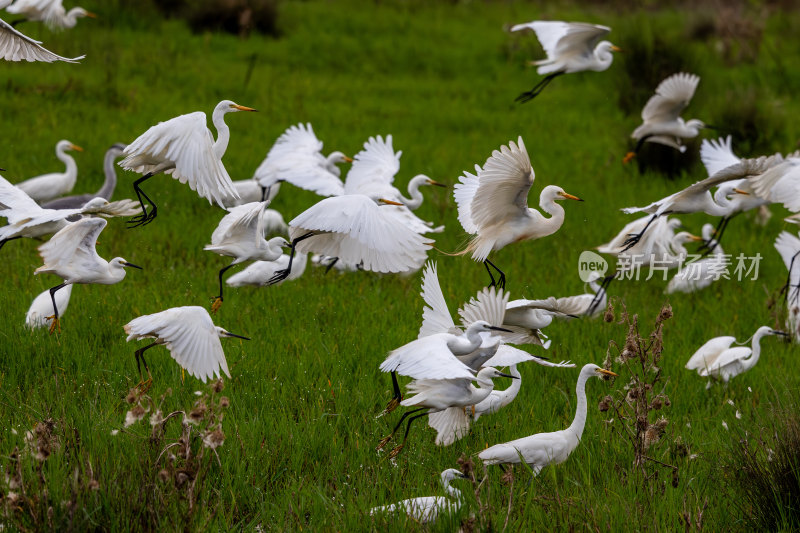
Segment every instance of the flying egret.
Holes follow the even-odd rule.
[[[486,367],[480,370],[475,377],[470,371],[469,376],[455,377],[459,369],[455,364],[458,360],[450,354],[450,359],[446,364],[444,357],[436,358],[441,361],[428,366],[429,372],[425,371],[425,363],[421,364],[419,370],[415,371],[415,375],[438,375],[448,367],[454,371],[452,378],[417,378],[406,386],[412,395],[403,399],[399,405],[415,408],[405,412],[390,434],[379,442],[378,449],[386,445],[408,417],[403,442],[390,452],[389,457],[395,457],[404,447],[407,440],[411,424],[418,418],[454,407],[465,407],[478,404],[490,394],[494,387],[493,379],[499,377],[515,378],[511,375],[503,373],[492,367]],[[472,381],[477,382],[478,387],[471,385]]]
[[[137,204],[130,200],[125,200],[110,202],[102,198],[93,198],[80,208],[72,209],[43,209],[26,194],[0,176],[0,216],[7,217],[9,224],[0,228],[0,249],[8,241],[23,237],[34,238],[54,233],[68,225],[68,220],[85,215],[93,214],[103,216],[129,216],[138,212],[139,208]]]
[[[14,29],[11,25],[0,19],[0,58],[9,61],[48,62],[61,61],[71,63],[77,63],[82,59],[86,57],[82,55],[74,58],[68,58],[60,56],[50,51],[43,47],[41,42],[31,38]]]
[[[711,224],[705,224],[702,229],[702,236],[708,247],[712,251],[712,255],[696,260],[684,265],[669,282],[665,291],[668,295],[677,292],[689,293],[704,289],[720,278],[726,271],[729,260],[726,256],[722,248],[713,237],[716,228]]]
[[[469,478],[458,470],[454,469],[447,469],[441,473],[440,477],[442,485],[450,498],[438,496],[421,497],[403,500],[394,504],[372,508],[370,514],[403,512],[416,521],[422,523],[433,523],[441,514],[452,514],[458,511],[462,504],[461,493],[458,489],[450,486],[451,481],[458,478]]]
[[[95,194],[84,194],[58,198],[42,204],[42,207],[48,209],[58,209],[79,208],[94,198],[100,197],[110,201],[117,183],[116,169],[114,163],[117,158],[121,157],[122,153],[126,146],[126,144],[116,143],[107,150],[104,159],[103,168],[105,180],[102,186]]]
[[[204,246],[205,250],[235,258],[233,262],[221,269],[218,274],[219,284],[219,294],[212,305],[212,312],[216,312],[223,303],[223,275],[228,269],[241,262],[257,260],[266,261],[273,261],[282,256],[282,247],[291,246],[283,237],[275,237],[265,241],[264,234],[281,228],[267,226],[268,218],[264,216],[266,208],[269,202],[254,202],[231,208],[228,213],[222,219],[212,235],[211,244]]]
[[[239,197],[231,184],[231,180],[222,162],[230,137],[230,131],[224,120],[225,113],[257,110],[239,105],[229,100],[223,100],[217,104],[212,114],[212,122],[218,133],[216,142],[207,126],[206,113],[196,112],[179,116],[153,126],[127,146],[123,153],[126,157],[119,163],[121,167],[144,175],[134,182],[134,189],[140,202],[143,214],[130,220],[134,227],[151,222],[157,216],[157,208],[151,199],[140,189],[140,184],[158,173],[170,174],[182,183],[186,183],[201,196],[224,207],[223,196]],[[152,204],[150,213],[145,207],[144,200]]]
[[[82,148],[66,140],[60,140],[55,147],[56,157],[66,165],[66,170],[62,173],[52,173],[39,176],[14,184],[37,202],[43,202],[69,193],[73,188],[76,182],[78,172],[76,163],[72,156],[68,155],[65,151],[72,150],[83,152]]]
[[[68,225],[59,231],[47,242],[38,248],[45,264],[36,269],[34,274],[50,273],[63,278],[63,282],[49,290],[54,310],[53,320],[50,327],[51,334],[58,326],[60,330],[58,308],[55,298],[56,291],[70,284],[114,284],[123,280],[126,274],[125,267],[142,268],[119,257],[106,261],[98,255],[95,248],[98,236],[108,222],[101,218],[85,218]]]
[[[21,15],[30,21],[42,21],[52,30],[56,30],[72,28],[77,24],[77,19],[84,17],[95,18],[98,16],[81,7],[77,7],[71,8],[68,12],[63,6],[63,0],[16,0],[13,4],[9,5],[6,9],[9,13]]]
[[[230,374],[219,337],[232,337],[249,340],[249,338],[231,333],[220,327],[215,326],[207,310],[198,306],[182,306],[168,309],[164,311],[135,318],[124,326],[124,332],[128,334],[127,341],[149,338],[156,339],[153,343],[136,350],[135,355],[138,369],[141,377],[140,360],[145,366],[151,381],[150,371],[143,355],[146,350],[159,345],[165,345],[174,360],[191,375],[204,382],[215,377],[220,377],[222,372],[230,378]]]
[[[53,302],[50,295],[49,290],[45,290],[36,297],[31,304],[26,314],[26,326],[31,329],[35,329],[41,327],[51,326],[50,325],[56,313],[53,307]],[[58,313],[61,317],[67,309],[71,295],[72,286],[71,284],[56,293],[55,302],[58,308]]]
[[[289,255],[283,253],[279,258],[273,261],[255,261],[240,272],[234,274],[226,280],[227,285],[234,287],[239,287],[247,285],[258,286],[263,286],[268,285],[269,280],[275,275],[277,271],[288,268],[289,264]],[[277,283],[277,285],[301,277],[305,270],[307,263],[307,254],[301,252],[297,252],[288,277],[282,281]]]
[[[269,151],[266,157],[256,170],[252,178],[260,188],[264,197],[272,192],[272,188],[283,182],[289,183],[297,187],[314,192],[322,196],[337,196],[345,193],[337,164],[354,161],[339,151],[335,151],[326,156],[322,154],[323,142],[318,139],[310,123],[304,124],[300,123],[289,127],[276,141]]]
[[[475,422],[482,414],[492,414],[511,403],[517,395],[521,387],[521,375],[516,366],[522,362],[532,361],[543,366],[558,368],[570,368],[576,366],[568,361],[553,363],[531,355],[526,352],[507,345],[499,346],[495,355],[483,365],[487,367],[509,367],[509,373],[514,379],[509,387],[503,390],[493,389],[490,394],[479,403],[469,407],[452,407],[440,412],[430,414],[428,418],[428,425],[437,431],[436,445],[447,446],[468,434],[470,427],[470,413]]]
[[[779,234],[774,244],[789,272],[787,284],[784,288],[788,310],[786,325],[795,340],[800,342],[800,238],[784,231]]]
[[[800,212],[800,153],[794,152],[759,175],[750,176],[748,180],[749,185],[756,196],[769,202],[782,204],[787,209],[795,213]]]
[[[524,461],[532,470],[535,477],[545,466],[563,463],[579,443],[584,429],[587,415],[587,401],[585,387],[587,380],[592,377],[617,376],[615,373],[593,364],[587,364],[581,370],[576,384],[577,405],[574,419],[572,423],[567,429],[554,432],[537,434],[489,447],[478,454],[484,465],[505,464],[516,464]]]
[[[464,172],[455,188],[454,194],[458,209],[458,219],[466,232],[475,235],[464,250],[458,254],[472,253],[472,259],[484,263],[494,286],[495,280],[489,267],[493,267],[500,275],[496,283],[502,289],[505,285],[505,274],[487,258],[490,252],[501,249],[509,244],[521,241],[541,238],[555,233],[563,224],[565,211],[556,201],[566,199],[583,201],[577,197],[566,193],[562,188],[553,185],[545,186],[540,195],[540,207],[551,218],[546,218],[536,210],[527,206],[527,196],[535,177],[523,140],[520,136],[516,145],[512,140],[508,146],[502,146],[500,151],[494,150],[482,169],[476,165],[476,174]]]
[[[761,338],[771,335],[788,336],[785,332],[774,330],[767,326],[762,326],[753,335],[751,348],[744,346],[730,347],[735,341],[734,337],[729,336],[717,337],[708,341],[693,354],[685,366],[688,370],[696,370],[701,377],[706,377],[726,383],[731,379],[753,368],[759,359],[761,350],[760,345]],[[709,380],[707,388],[712,384]]]
[[[622,50],[603,38],[612,30],[606,26],[577,22],[545,21],[533,21],[528,23],[518,24],[512,27],[511,31],[531,29],[535,32],[547,56],[544,60],[533,61],[532,65],[538,65],[537,74],[547,74],[534,88],[519,95],[515,100],[523,103],[535,98],[553,79],[563,74],[585,71],[603,71],[609,68],[613,61],[613,53]]]
[[[404,272],[417,269],[424,263],[427,251],[432,243],[418,233],[409,228],[395,213],[379,204],[399,205],[400,203],[381,198],[377,203],[368,196],[357,194],[347,194],[323,199],[290,221],[289,228],[291,247],[289,266],[277,272],[269,284],[273,284],[286,278],[291,270],[294,253],[298,251],[311,252],[338,258],[348,263],[361,264],[364,270],[387,273]]]
[[[645,142],[657,143],[685,152],[686,147],[682,144],[682,140],[696,137],[701,129],[709,127],[702,121],[697,119],[683,120],[680,115],[690,102],[693,96],[700,79],[697,75],[685,73],[677,73],[661,81],[654,94],[648,101],[643,110],[641,115],[643,123],[634,130],[631,136],[637,143],[633,151],[627,153],[623,161],[627,163],[637,154]]]

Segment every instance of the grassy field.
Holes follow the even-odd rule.
[[[0,163],[11,182],[59,169],[52,147],[62,137],[84,147],[76,192],[92,192],[101,186],[103,151],[114,142],[129,142],[156,122],[199,109],[209,113],[221,98],[259,109],[259,114],[228,115],[232,138],[224,162],[233,179],[249,178],[276,137],[290,124],[309,121],[328,150],[356,153],[368,136],[391,133],[402,156],[399,185],[419,172],[449,184],[511,139],[523,136],[538,177],[529,201],[534,206],[542,186],[555,183],[587,201],[565,205],[567,221],[555,236],[507,248],[494,257],[508,274],[511,297],[564,296],[584,292],[576,271],[579,254],[610,239],[629,219],[618,208],[648,203],[705,176],[697,160],[675,179],[620,164],[648,93],[663,76],[685,68],[703,78],[687,114],[744,136],[733,145],[744,156],[797,149],[800,72],[787,68],[798,55],[797,15],[750,6],[738,14],[757,35],[707,31],[712,12],[632,10],[621,17],[600,8],[539,6],[525,3],[289,2],[280,5],[280,39],[191,33],[182,22],[133,11],[122,2],[86,0],[83,5],[101,16],[58,35],[30,23],[19,26],[61,55],[87,54],[81,65],[3,64],[0,105],[4,131]],[[195,440],[190,460],[161,452],[180,437],[180,421],[169,421],[164,435],[153,436],[147,419],[123,430],[128,392],[140,379],[122,326],[134,317],[181,305],[208,305],[216,292],[216,273],[228,260],[201,250],[224,212],[162,175],[144,186],[161,209],[154,224],[128,231],[121,220],[110,221],[97,250],[105,258],[120,256],[143,267],[115,286],[76,286],[59,335],[25,329],[23,317],[34,296],[59,281],[32,273],[41,263],[33,240],[12,241],[2,249],[4,319],[0,324],[0,459],[5,475],[21,474],[22,487],[1,486],[6,512],[0,524],[21,529],[186,530],[415,530],[423,527],[395,517],[369,517],[369,508],[414,496],[441,494],[438,473],[490,445],[534,433],[565,428],[574,416],[576,370],[522,366],[523,390],[511,406],[476,423],[472,434],[447,448],[435,447],[431,429],[416,428],[405,451],[394,462],[373,450],[398,417],[375,418],[390,397],[390,380],[377,369],[387,352],[415,338],[420,324],[419,276],[339,275],[310,268],[302,279],[267,289],[228,289],[216,323],[252,341],[222,340],[233,376],[219,393],[182,373],[163,348],[147,352],[155,383],[149,393],[165,412],[192,408],[196,391],[230,400],[222,424],[226,440],[213,456]],[[484,530],[611,530],[746,529],[746,505],[737,504],[726,467],[732,441],[757,432],[772,403],[792,395],[800,383],[797,347],[765,338],[761,363],[729,385],[705,391],[705,382],[682,367],[693,351],[713,335],[733,335],[744,341],[761,325],[781,326],[769,304],[786,273],[772,242],[785,225],[783,208],[772,207],[773,218],[762,228],[749,213],[731,222],[724,242],[726,253],[763,256],[757,281],[722,280],[700,293],[666,297],[662,280],[616,283],[609,291],[639,318],[645,335],[667,300],[675,316],[666,322],[661,372],[672,405],[652,415],[669,419],[665,436],[651,451],[653,458],[679,468],[674,487],[671,469],[647,466],[657,477],[644,479],[632,465],[633,449],[596,405],[607,394],[623,394],[629,369],[615,363],[619,380],[588,383],[589,418],[581,444],[568,461],[529,483],[529,472],[517,467],[511,484],[495,468],[476,495],[469,481],[454,482],[466,495],[462,513],[429,529],[452,532],[460,524]],[[513,105],[513,98],[538,80],[525,61],[542,53],[532,35],[509,34],[508,25],[537,18],[590,21],[611,25],[613,41],[625,49],[608,71],[559,77],[532,104]],[[628,327],[599,319],[555,324],[545,331],[553,340],[549,358],[602,364],[610,339],[622,345]],[[484,267],[467,259],[433,254],[452,313],[487,282]],[[451,192],[426,191],[421,217],[448,225],[436,239],[440,250],[457,250],[465,241]],[[288,221],[318,199],[315,195],[285,186],[272,204]],[[55,425],[39,434],[49,457],[42,462],[26,451],[25,433],[47,419]],[[131,174],[121,173],[115,199],[132,197]],[[707,216],[683,216],[687,228],[698,233]]]

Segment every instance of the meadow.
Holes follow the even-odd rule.
[[[617,282],[610,286],[617,321],[577,320],[552,324],[545,332],[553,340],[547,357],[575,361],[576,370],[522,365],[522,393],[508,408],[478,421],[469,436],[444,449],[434,446],[432,429],[416,426],[403,453],[392,461],[374,448],[400,414],[375,419],[391,396],[391,381],[377,369],[387,352],[416,338],[421,318],[420,275],[331,274],[310,266],[302,278],[277,287],[230,289],[215,323],[252,341],[222,340],[232,375],[220,392],[186,375],[161,347],[147,352],[154,383],[148,394],[164,413],[192,409],[200,390],[215,417],[223,412],[224,444],[211,453],[195,439],[189,459],[163,451],[182,436],[178,418],[167,423],[165,434],[154,434],[147,418],[124,429],[129,390],[140,381],[132,352],[143,343],[126,343],[122,326],[134,317],[181,305],[210,305],[219,271],[229,260],[202,250],[224,212],[175,181],[159,175],[144,186],[160,208],[153,224],[131,230],[113,219],[100,237],[97,253],[106,258],[121,256],[142,267],[114,286],[76,286],[59,335],[25,329],[24,315],[33,297],[59,281],[32,273],[41,263],[33,240],[17,240],[3,246],[3,318],[0,322],[0,469],[22,486],[0,485],[4,506],[0,524],[10,529],[355,531],[362,530],[730,530],[752,528],[747,500],[740,499],[732,459],[738,441],[761,434],[777,405],[790,405],[800,383],[797,346],[767,337],[759,365],[726,386],[712,386],[682,367],[697,347],[715,335],[747,339],[760,325],[783,326],[776,295],[787,274],[773,244],[787,211],[776,205],[766,226],[757,225],[751,212],[732,220],[723,243],[726,253],[763,256],[756,281],[721,280],[703,292],[667,296],[663,279]],[[152,9],[117,0],[86,0],[80,4],[100,16],[58,35],[29,22],[19,27],[62,56],[87,55],[81,64],[3,64],[0,85],[3,131],[0,164],[11,183],[60,168],[52,147],[63,137],[82,147],[76,193],[95,191],[101,185],[103,152],[114,142],[129,142],[156,122],[196,110],[210,112],[219,100],[230,99],[260,111],[227,116],[232,138],[223,162],[234,180],[249,178],[279,134],[291,124],[310,121],[326,148],[354,155],[370,135],[392,134],[402,162],[396,186],[421,173],[450,185],[507,141],[523,137],[537,175],[529,204],[535,206],[542,186],[556,183],[586,202],[568,203],[565,224],[554,236],[509,247],[492,257],[506,272],[512,299],[582,294],[577,264],[580,253],[608,241],[631,219],[618,208],[649,203],[706,176],[692,143],[673,174],[621,164],[648,94],[663,77],[683,69],[702,78],[686,116],[700,118],[735,136],[734,148],[742,157],[797,149],[800,72],[789,67],[800,54],[797,13],[759,4],[736,4],[724,13],[700,6],[615,9],[599,5],[513,2],[281,2],[278,37],[193,34],[181,20],[164,20]],[[575,410],[575,380],[581,365],[605,361],[611,340],[623,346],[628,327],[618,322],[623,304],[646,336],[665,302],[674,315],[665,322],[659,381],[671,403],[650,416],[668,418],[666,432],[648,453],[672,469],[649,461],[645,472],[633,465],[633,450],[614,415],[595,407],[607,395],[624,396],[631,369],[614,361],[617,380],[588,383],[589,415],[582,442],[567,462],[534,478],[519,466],[510,477],[493,468],[478,490],[468,481],[453,482],[466,495],[462,513],[427,528],[398,517],[369,517],[369,508],[410,497],[442,494],[438,474],[492,444],[569,425]],[[624,49],[607,72],[560,76],[533,102],[516,106],[513,98],[539,80],[526,61],[543,53],[532,34],[509,34],[510,24],[536,19],[595,21],[612,27],[611,40]],[[452,313],[489,281],[482,264],[432,252]],[[428,190],[419,215],[448,228],[436,237],[436,247],[453,252],[465,244],[451,190]],[[287,221],[318,200],[314,194],[284,186],[272,205]],[[132,174],[120,171],[115,199],[132,197]],[[686,229],[698,233],[709,216],[681,216]],[[37,426],[39,456],[31,452],[24,435]],[[797,525],[790,513],[774,529]]]

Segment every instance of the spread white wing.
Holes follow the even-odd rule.
[[[0,58],[10,61],[26,61],[31,62],[35,61],[48,62],[61,61],[71,63],[76,63],[86,56],[81,56],[73,58],[66,58],[58,55],[48,50],[42,46],[40,41],[35,40],[14,29],[11,25],[0,19]]]

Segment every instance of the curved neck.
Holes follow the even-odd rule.
[[[540,237],[552,234],[558,230],[564,222],[565,214],[563,207],[552,198],[544,198],[540,197],[540,208],[546,213],[550,215],[550,218],[541,217],[541,221],[537,221],[537,231]]]
[[[707,191],[705,196],[706,202],[706,209],[703,209],[705,213],[711,216],[725,216],[729,214],[731,201],[727,196],[722,196],[718,199],[712,197],[711,193]]]
[[[66,176],[74,183],[77,177],[77,165],[74,159],[71,155],[67,154],[64,149],[57,149],[56,154],[57,158],[64,163],[65,163],[66,167],[64,174]]]
[[[754,334],[752,341],[752,352],[750,357],[741,361],[746,370],[748,370],[754,366],[758,362],[760,355],[760,342],[762,338],[768,334],[759,331]]]
[[[213,149],[216,156],[221,159],[225,153],[229,142],[230,136],[229,128],[224,121],[224,116],[227,111],[224,107],[216,107],[212,115],[212,122],[217,131],[217,138],[213,145]]]
[[[495,394],[499,397],[500,403],[500,407],[504,407],[513,401],[518,394],[521,388],[521,375],[518,370],[516,365],[511,365],[509,368],[509,374],[518,379],[513,379],[511,385],[503,391],[495,391]]]
[[[444,487],[447,494],[454,499],[459,500],[460,500],[461,496],[461,492],[457,489],[451,486],[449,482],[449,481],[444,483]]]
[[[577,403],[575,416],[573,421],[567,430],[575,434],[579,439],[582,435],[584,428],[587,415],[587,401],[585,389],[586,382],[590,376],[589,375],[581,374],[578,379],[576,387]]]
[[[592,291],[596,293],[596,294],[601,290],[601,286],[598,284],[596,280],[591,280],[588,284]]]
[[[472,388],[472,397],[469,405],[474,405],[479,403],[489,396],[494,389],[493,379],[482,376],[480,372],[476,378],[477,386]]]
[[[115,159],[119,152],[115,150],[109,150],[105,155],[103,168],[105,179],[103,185],[94,196],[101,197],[110,201],[116,185],[117,180],[114,163]]]
[[[419,208],[423,200],[423,196],[419,189],[422,184],[428,179],[423,176],[417,176],[410,181],[408,185],[408,192],[411,198],[406,198],[401,195],[400,200],[406,207],[412,210]]]

